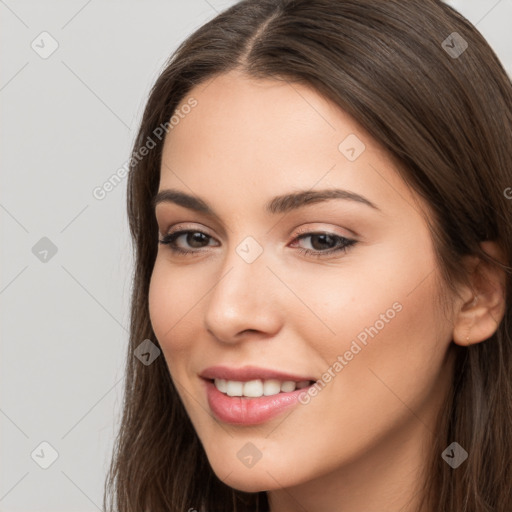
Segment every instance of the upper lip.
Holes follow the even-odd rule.
[[[246,366],[237,368],[219,365],[209,367],[205,369],[200,373],[200,377],[207,379],[221,379],[244,382],[259,379],[263,380],[274,379],[281,381],[293,381],[297,382],[306,381],[315,381],[316,379],[310,376],[303,376],[255,366]]]

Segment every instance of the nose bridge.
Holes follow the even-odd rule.
[[[251,237],[247,237],[235,247],[229,249],[229,253],[226,257],[218,274],[218,279],[209,295],[205,313],[205,320],[206,328],[218,338],[224,341],[233,340],[238,333],[247,330],[254,330],[264,332],[274,332],[278,327],[278,309],[274,302],[275,298],[272,293],[272,274],[267,267],[268,260],[261,244]]]

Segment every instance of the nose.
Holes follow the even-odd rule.
[[[264,251],[254,262],[246,263],[233,248],[224,262],[211,292],[207,297],[204,319],[205,328],[220,342],[234,344],[250,337],[267,337],[276,335],[282,326],[283,309],[280,305],[279,282],[268,267]]]

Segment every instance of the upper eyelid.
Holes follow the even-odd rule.
[[[208,229],[201,227],[197,227],[189,226],[185,223],[178,223],[174,226],[171,227],[173,228],[166,231],[165,229],[163,233],[161,231],[160,233],[163,237],[170,234],[174,234],[178,232],[184,231],[189,232],[187,231],[196,232],[194,231],[202,232],[208,236],[212,238],[216,238],[215,236],[210,234]]]
[[[179,231],[202,231],[209,236],[215,237],[216,236],[208,234],[209,228],[202,227],[190,226],[191,222],[179,222],[171,226],[172,232],[170,228],[163,234],[175,233]],[[307,228],[300,228],[297,230],[294,228],[291,232],[297,231],[297,234],[316,233],[323,232],[327,232],[332,234],[336,234],[340,236],[345,236],[336,232],[336,228],[319,228],[309,227]],[[306,224],[330,224],[323,222],[317,221],[313,221]],[[348,228],[342,228],[345,230],[350,232],[351,236],[356,236],[358,235]]]
[[[292,233],[296,232],[298,236],[302,234],[319,233],[324,233],[333,234],[345,238],[359,238],[359,235],[353,231],[345,227],[341,228],[348,233],[345,234],[339,233],[338,234],[337,229],[341,229],[339,225],[338,228],[319,228],[309,226],[306,228],[300,228],[297,230],[292,230]],[[329,224],[324,222],[311,222],[307,224]]]

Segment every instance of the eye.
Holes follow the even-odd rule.
[[[321,257],[343,251],[346,252],[348,248],[356,244],[356,240],[347,238],[333,233],[325,232],[305,232],[296,237],[290,246],[295,247],[297,243],[303,240],[310,239],[309,245],[313,248],[308,248],[298,247],[299,252],[308,256]],[[162,237],[159,241],[160,244],[167,245],[172,252],[181,255],[199,253],[206,247],[211,246],[210,241],[215,240],[211,236],[199,230],[180,230],[170,233]],[[185,247],[181,246],[185,243]]]
[[[196,230],[180,230],[163,236],[159,243],[163,245],[168,245],[171,250],[172,251],[178,254],[185,254],[201,252],[197,250],[207,246],[209,241],[214,239],[202,231]],[[191,250],[180,247],[176,242],[181,239],[193,249]]]
[[[356,240],[347,238],[333,233],[325,232],[310,232],[299,235],[295,240],[299,241],[307,239],[311,239],[309,243],[314,249],[304,248],[300,248],[298,249],[301,253],[317,257],[321,257],[326,255],[330,255],[341,251],[346,252],[348,248],[356,244]]]

